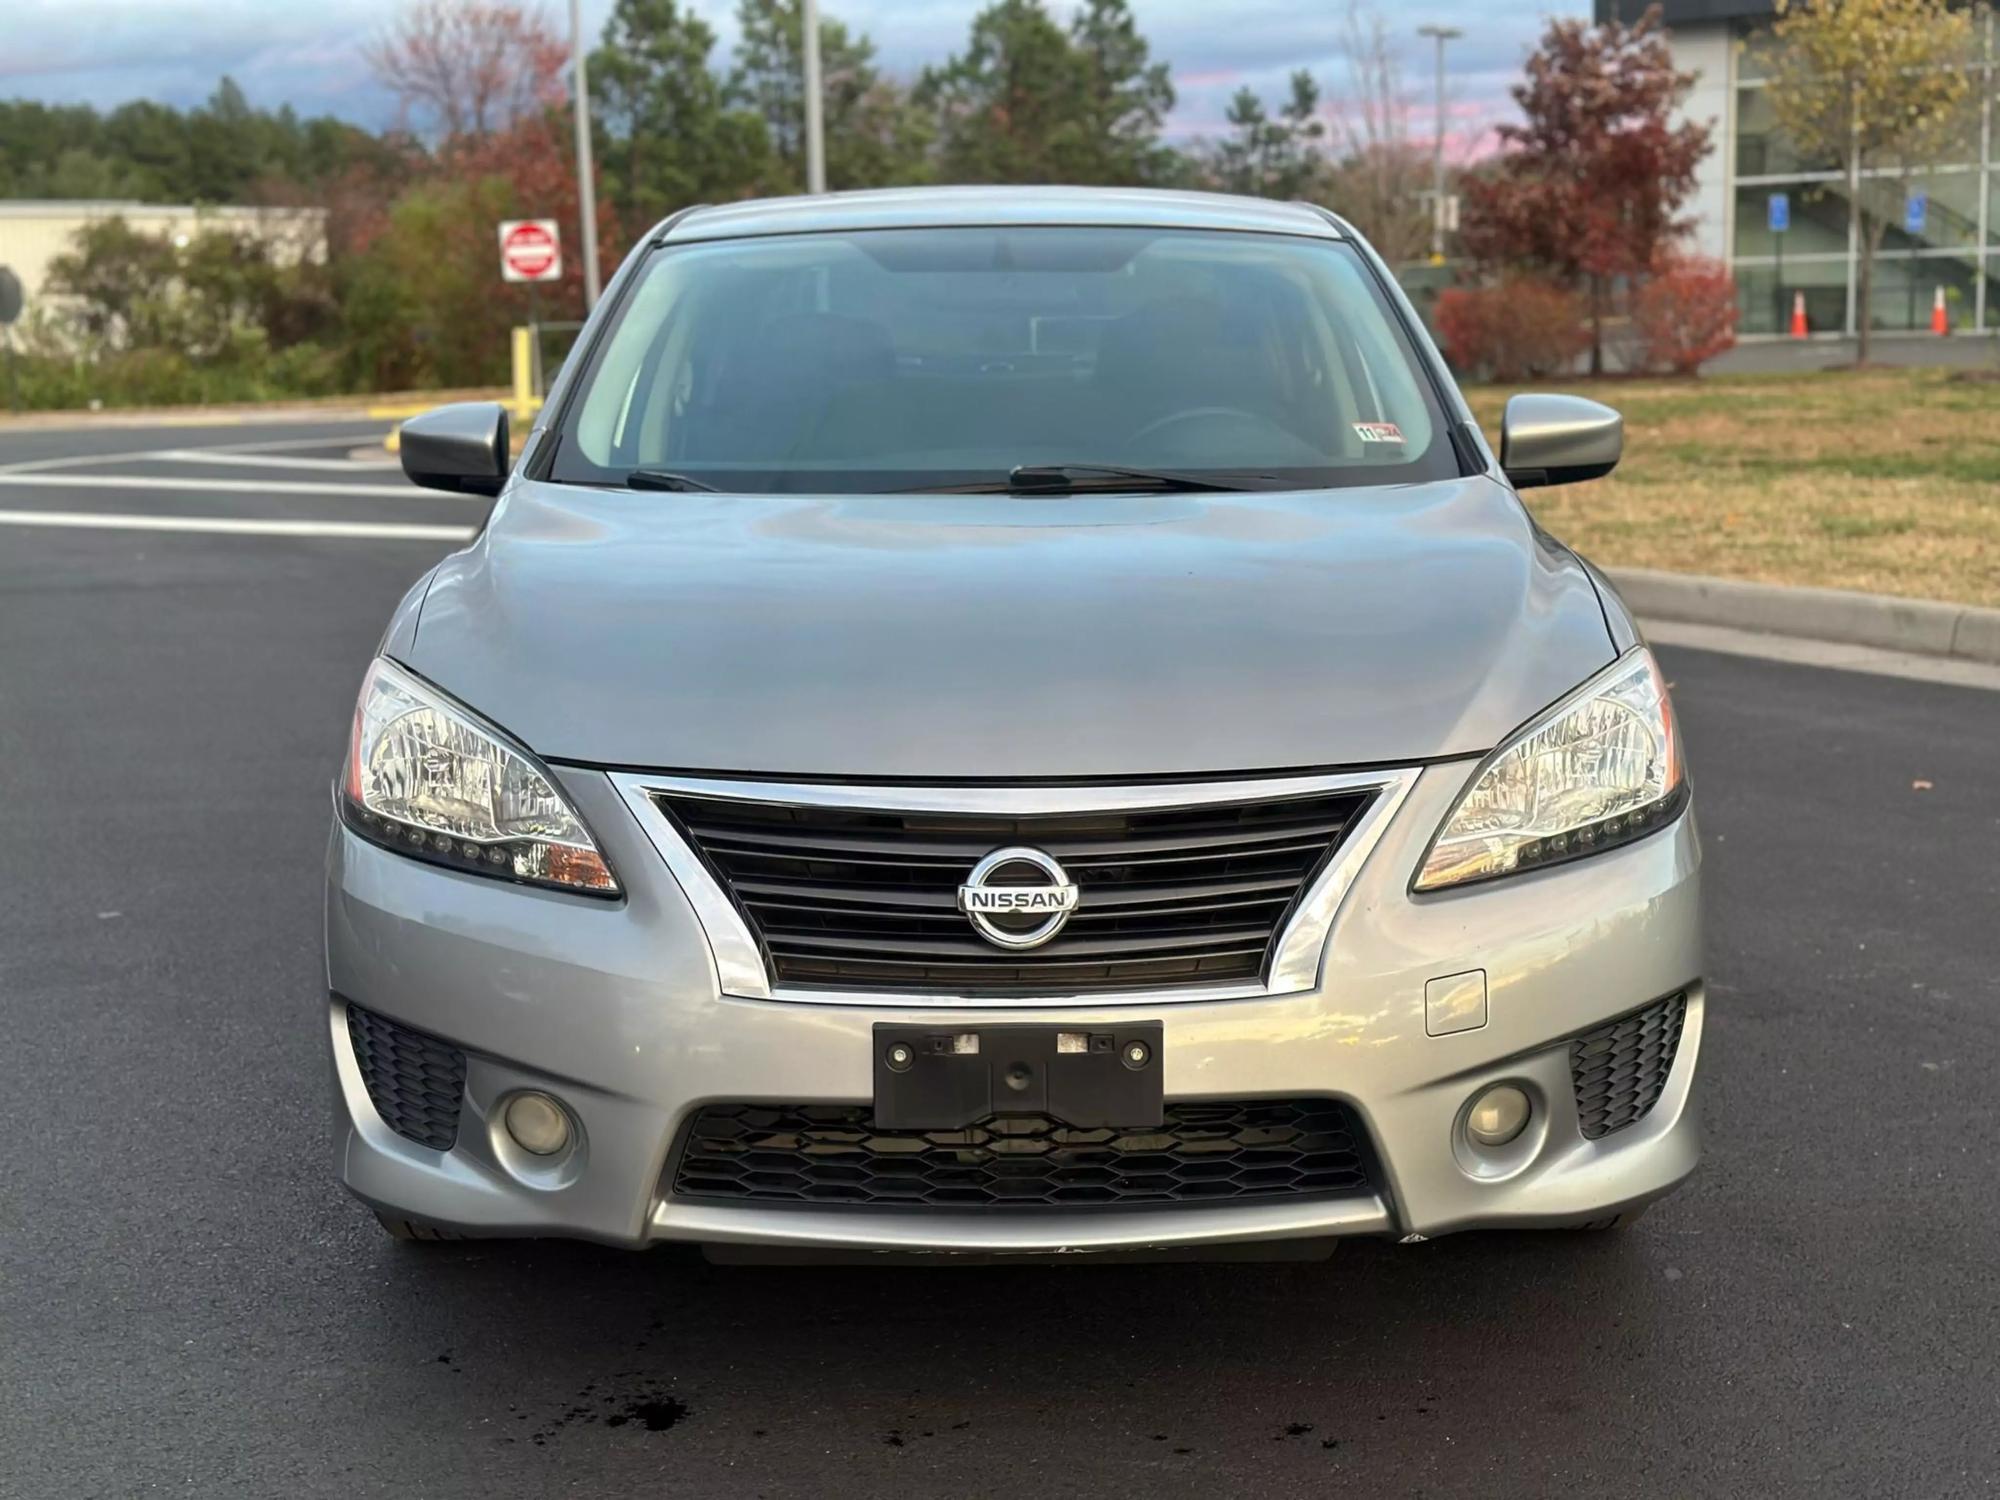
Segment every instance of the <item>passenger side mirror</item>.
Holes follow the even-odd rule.
[[[508,412],[500,403],[469,402],[440,406],[407,421],[400,430],[399,446],[403,471],[412,482],[421,486],[458,493],[497,496],[511,468]]]
[[[1501,467],[1516,489],[1580,482],[1604,476],[1614,469],[1622,457],[1622,417],[1618,411],[1594,401],[1570,395],[1533,393],[1510,397],[1504,412],[1501,436]]]

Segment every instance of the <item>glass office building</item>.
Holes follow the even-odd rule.
[[[1955,329],[2000,329],[2000,142],[1995,141],[1996,90],[2000,90],[2000,34],[1989,9],[1975,11],[1976,39],[1967,102],[1936,159],[1907,180],[1897,171],[1852,175],[1799,152],[1776,126],[1765,78],[1774,5],[1765,0],[1668,0],[1663,8],[1677,64],[1698,77],[1684,113],[1714,126],[1714,151],[1703,161],[1691,211],[1696,215],[1695,249],[1728,261],[1737,280],[1745,337],[1786,332],[1795,294],[1803,293],[1811,332],[1853,332],[1865,314],[1877,331],[1929,330],[1935,292],[1944,288]],[[1887,223],[1867,309],[1858,306],[1856,200]],[[1636,19],[1644,0],[1597,0],[1597,17]]]

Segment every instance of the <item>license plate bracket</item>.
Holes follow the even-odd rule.
[[[941,1130],[962,1128],[995,1114],[1041,1114],[1081,1128],[1114,1127],[1158,1128],[1164,1121],[1161,1022],[1139,1022],[1102,1026],[979,1025],[931,1026],[879,1023],[873,1027],[874,1125],[883,1130]]]

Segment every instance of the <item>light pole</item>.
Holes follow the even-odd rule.
[[[1418,35],[1436,39],[1436,72],[1432,247],[1431,251],[1433,264],[1442,264],[1445,256],[1445,186],[1444,141],[1446,104],[1445,61],[1446,42],[1464,36],[1462,29],[1436,25],[1425,25],[1418,28]]]
[[[586,66],[586,52],[581,24],[581,0],[570,0],[571,41],[574,65],[574,111],[583,265],[585,312],[593,310],[600,294],[593,159]]]
[[[826,192],[824,148],[821,51],[817,0],[802,0],[804,119],[807,193],[817,195]]]

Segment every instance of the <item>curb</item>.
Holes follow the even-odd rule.
[[[1812,587],[1790,587],[1644,569],[1604,569],[1630,608],[1639,617],[1710,625],[2000,665],[2000,609]]]

